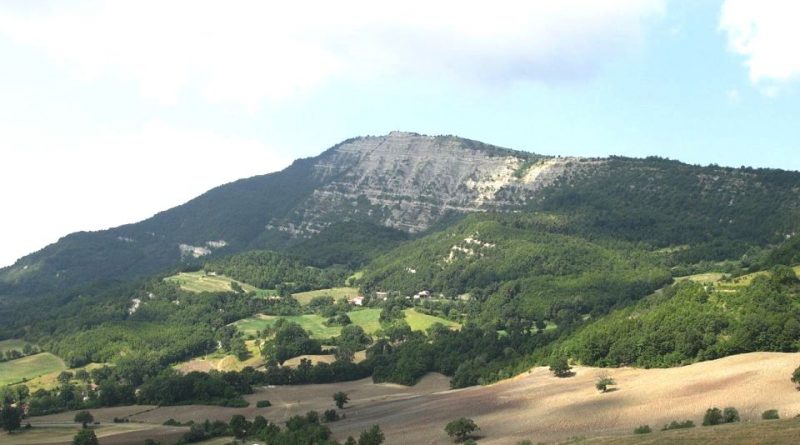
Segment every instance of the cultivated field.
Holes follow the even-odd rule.
[[[261,414],[273,422],[284,422],[289,416],[313,410],[322,411],[333,407],[331,395],[340,390],[348,393],[351,400],[344,411],[346,418],[329,426],[339,440],[356,434],[374,424],[380,424],[389,444],[450,444],[442,426],[452,419],[463,416],[473,418],[481,428],[481,444],[514,444],[526,438],[536,443],[645,444],[735,444],[796,443],[800,422],[792,418],[800,412],[800,394],[789,380],[790,373],[800,364],[800,354],[751,353],[678,368],[645,370],[629,368],[609,369],[577,367],[573,377],[560,379],[552,376],[546,368],[534,368],[528,373],[490,386],[448,391],[448,377],[430,374],[414,387],[386,384],[373,384],[370,379],[334,384],[262,388],[246,398],[252,405],[246,408],[228,408],[201,406],[110,408],[92,411],[103,422],[128,410],[131,420],[156,426],[171,417],[179,421],[228,420],[234,414],[242,414],[250,418]],[[697,427],[691,430],[660,432],[660,427],[671,421],[690,419],[700,426],[705,409],[712,407],[737,407],[744,423],[735,426]],[[594,387],[594,382],[606,373],[618,382],[617,390],[601,395]],[[34,424],[70,421],[74,412],[32,419]],[[760,414],[767,409],[777,409],[784,421],[760,421]],[[634,427],[648,423],[655,431],[647,435],[631,435]],[[254,401],[269,399],[273,407],[257,409]]]
[[[326,339],[339,335],[341,326],[327,326],[325,318],[316,314],[307,314],[298,316],[287,316],[281,317],[276,316],[260,315],[237,321],[233,324],[238,330],[246,335],[252,335],[275,323],[279,318],[283,318],[289,321],[297,323],[311,334],[313,338]],[[380,309],[369,308],[347,312],[353,324],[360,326],[369,334],[377,332],[381,327],[379,321]],[[416,312],[414,309],[405,309],[406,320],[413,330],[425,330],[437,322],[451,328],[459,328],[459,324],[448,320]]]
[[[208,372],[213,370],[222,371],[239,371],[249,366],[255,369],[262,367],[264,363],[261,357],[259,348],[255,344],[254,340],[245,341],[247,347],[250,352],[250,357],[244,360],[240,360],[235,356],[231,354],[214,353],[203,357],[199,357],[179,364],[173,367],[183,373],[188,373],[193,371]]]
[[[182,272],[176,275],[168,277],[163,280],[167,281],[177,283],[181,289],[192,292],[228,292],[232,291],[230,284],[232,282],[238,282],[243,289],[248,292],[256,292],[260,290],[255,287],[245,283],[239,282],[223,275],[208,275],[203,271],[198,271],[194,272]]]
[[[66,366],[60,358],[50,353],[41,353],[6,362],[0,362],[0,386],[23,382],[23,379],[28,380],[47,375],[54,374],[66,369]]]
[[[310,291],[293,294],[293,297],[299,301],[303,305],[307,305],[314,297],[325,296],[333,297],[335,301],[337,301],[342,298],[351,298],[359,295],[359,292],[357,288],[349,287],[336,287],[338,288],[333,288]]]

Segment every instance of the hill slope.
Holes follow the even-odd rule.
[[[428,136],[396,132],[385,136],[356,138],[342,142],[314,158],[300,159],[281,172],[239,180],[216,188],[176,208],[164,211],[144,221],[103,231],[74,233],[0,271],[0,295],[31,295],[63,291],[102,280],[127,280],[148,276],[209,255],[218,256],[254,249],[294,250],[320,268],[334,262],[359,267],[386,248],[396,246],[412,235],[444,228],[464,214],[487,211],[545,211],[567,218],[569,228],[585,237],[619,238],[658,247],[677,247],[676,262],[693,262],[705,259],[737,258],[752,247],[777,242],[796,232],[800,219],[800,173],[742,168],[699,167],[653,158],[643,160],[620,158],[601,159],[551,158],[496,147],[452,136]],[[338,240],[342,249],[328,249],[315,256],[317,247]],[[340,242],[357,232],[358,250]]]

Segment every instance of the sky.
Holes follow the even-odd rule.
[[[561,0],[557,2],[416,0],[384,2],[354,0],[324,1],[70,1],[0,0],[0,257],[1,267],[74,231],[102,229],[140,220],[182,203],[215,186],[241,178],[280,170],[297,158],[313,156],[347,138],[401,130],[433,135],[452,134],[506,147],[552,155],[589,156],[661,156],[701,165],[751,166],[800,170],[800,50],[800,2],[787,0]]]

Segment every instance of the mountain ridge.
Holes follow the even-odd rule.
[[[313,157],[298,159],[283,171],[242,179],[216,187],[179,206],[160,212],[146,220],[96,232],[76,232],[0,270],[0,295],[29,295],[63,291],[102,280],[127,280],[141,278],[205,258],[255,249],[288,250],[300,244],[308,257],[313,257],[314,240],[329,229],[370,231],[371,251],[377,252],[407,236],[421,236],[469,213],[552,211],[572,221],[572,230],[584,230],[587,234],[619,237],[660,247],[683,244],[691,246],[713,243],[717,236],[731,241],[724,252],[710,253],[706,245],[694,260],[724,258],[745,253],[750,246],[777,242],[797,231],[796,216],[800,216],[800,172],[695,166],[662,159],[552,157],[513,150],[453,136],[428,136],[406,132],[393,132],[383,136],[366,136],[346,140]],[[362,256],[357,262],[341,255],[329,255],[330,260],[355,265],[370,259]]]

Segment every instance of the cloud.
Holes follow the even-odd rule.
[[[101,229],[143,219],[157,212],[180,204],[215,186],[244,177],[278,170],[289,164],[291,154],[279,154],[257,141],[221,135],[207,131],[172,127],[160,121],[152,121],[133,132],[101,132],[88,136],[71,136],[34,128],[26,129],[16,125],[0,124],[3,149],[3,161],[0,173],[0,189],[7,191],[3,195],[4,207],[14,210],[14,217],[4,219],[0,266],[12,263],[16,258],[40,248],[72,231]]]
[[[800,14],[800,3],[786,0],[725,0],[722,6],[719,27],[726,34],[730,51],[745,57],[745,65],[748,69],[750,80],[766,94],[773,95],[783,86],[800,78],[800,51],[797,51],[797,43],[800,39],[800,28],[796,20]]]
[[[562,0],[557,2],[497,0],[493,2],[466,0],[383,2],[360,0],[275,2],[249,1],[216,2],[197,0],[167,1],[144,0],[135,2],[103,1],[52,4],[50,9],[40,7],[33,11],[0,10],[0,32],[20,43],[44,49],[51,57],[87,81],[107,76],[135,82],[144,98],[166,105],[176,104],[188,92],[198,92],[211,103],[234,104],[256,111],[265,101],[276,101],[314,90],[337,78],[353,80],[408,76],[472,82],[504,84],[521,80],[559,83],[592,77],[609,58],[640,42],[647,21],[662,14],[665,0]]]

